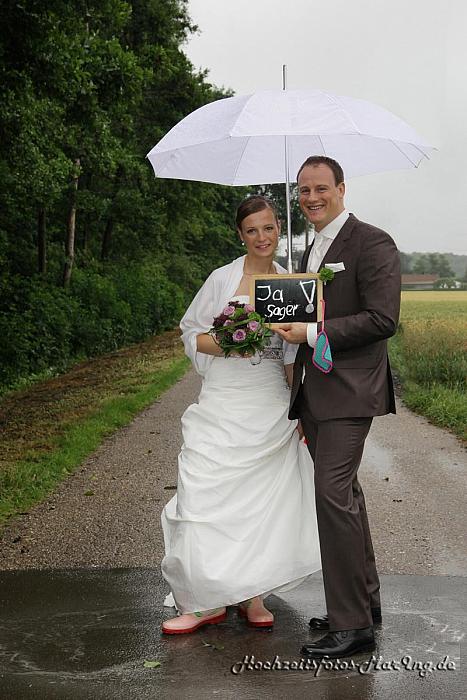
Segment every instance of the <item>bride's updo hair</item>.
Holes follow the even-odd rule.
[[[253,195],[244,199],[237,208],[236,217],[236,225],[239,230],[241,230],[241,224],[244,219],[250,215],[268,208],[273,212],[276,222],[279,223],[276,207],[270,199],[262,195]]]

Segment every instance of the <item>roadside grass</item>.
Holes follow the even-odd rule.
[[[159,395],[182,377],[189,365],[176,331],[171,331],[144,342],[79,364],[65,374],[35,385],[24,391],[9,393],[0,400],[0,424],[2,451],[0,457],[0,527],[11,516],[24,512],[47,496],[58,483],[74,471],[100,444],[104,438],[131,421],[134,416],[157,399]]]
[[[403,292],[400,325],[396,336],[391,339],[389,350],[392,364],[401,381],[403,389],[402,398],[409,408],[425,416],[434,423],[449,429],[467,443],[467,292]]]

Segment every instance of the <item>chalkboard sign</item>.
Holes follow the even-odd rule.
[[[314,322],[322,320],[321,300],[323,293],[323,283],[319,278],[318,274],[309,273],[305,274],[286,274],[258,275],[251,278],[250,298],[257,312],[267,319],[273,328],[277,323],[298,322]]]

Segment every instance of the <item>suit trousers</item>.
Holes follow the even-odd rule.
[[[297,399],[297,406],[310,453],[314,463],[316,505],[326,603],[331,631],[359,629],[372,625],[371,607],[380,607],[379,582],[367,516],[364,495],[357,476],[365,441],[372,422],[372,417],[354,417],[316,421],[309,412],[300,389]]]

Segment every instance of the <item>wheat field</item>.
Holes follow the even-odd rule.
[[[450,428],[463,439],[467,439],[467,291],[417,291],[402,292],[400,323],[398,332],[390,344],[391,361],[402,382],[404,402],[411,408],[425,415],[439,425]]]

